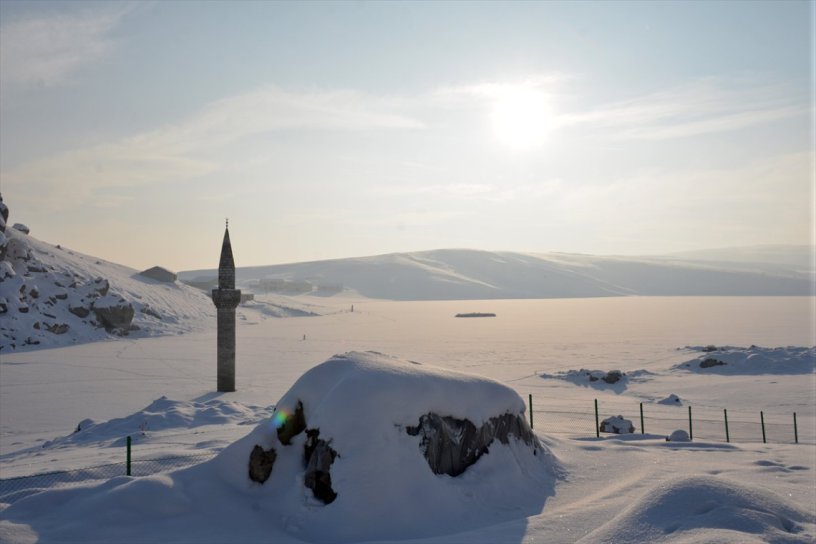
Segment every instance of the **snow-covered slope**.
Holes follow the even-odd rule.
[[[554,253],[538,255],[509,252],[497,252],[457,249],[444,249],[431,251],[269,266],[239,268],[235,275],[242,288],[259,292],[282,285],[271,280],[286,280],[284,287],[312,288],[313,294],[332,293],[326,286],[333,286],[337,293],[341,288],[371,298],[402,300],[441,300],[592,297],[632,295],[808,295],[813,293],[813,273],[798,266],[785,267],[778,263],[765,265],[740,262],[716,262],[668,257],[607,257]],[[216,276],[215,270],[197,270],[179,273],[181,279],[205,281]]]
[[[34,347],[56,347],[126,335],[138,337],[177,334],[201,329],[213,322],[215,310],[211,300],[204,292],[179,282],[160,282],[141,275],[136,270],[43,242],[19,230],[7,228],[4,234],[5,244],[0,267],[0,352],[17,351]]]

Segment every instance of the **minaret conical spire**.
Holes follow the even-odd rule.
[[[235,289],[235,267],[227,223],[223,239],[219,264],[218,283],[219,289]]]

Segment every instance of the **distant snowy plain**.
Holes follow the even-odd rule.
[[[561,470],[552,495],[526,496],[520,506],[497,500],[494,508],[512,511],[493,525],[473,524],[462,505],[461,515],[410,534],[389,529],[388,519],[360,517],[347,523],[371,524],[378,541],[510,543],[515,542],[812,542],[816,535],[816,376],[808,353],[795,364],[727,374],[692,371],[681,367],[704,353],[684,346],[815,346],[813,297],[619,297],[590,299],[399,302],[354,298],[277,296],[238,308],[237,393],[215,394],[215,332],[213,326],[185,335],[135,339],[124,338],[55,349],[3,354],[0,363],[0,479],[123,460],[123,436],[135,436],[134,457],[220,451],[269,418],[275,403],[306,370],[340,352],[369,350],[499,380],[516,390],[524,401],[533,394],[536,432],[558,461]],[[213,487],[209,495],[196,491],[186,471],[177,475],[115,479],[97,488],[65,488],[15,500],[0,513],[0,539],[4,542],[55,542],[71,538],[89,542],[271,542],[343,541],[330,525],[312,528],[305,534],[240,490]],[[708,438],[685,443],[664,442],[662,429],[642,435],[595,437],[592,404],[596,397],[607,415],[622,413],[639,426],[637,405],[677,411],[678,428],[683,428],[688,404],[702,417],[721,417],[723,407],[733,415],[757,418],[761,409],[770,423],[789,424],[793,411],[799,418],[800,445],[785,433],[772,436],[768,444]],[[623,387],[587,385],[556,377],[579,369],[631,372]],[[128,512],[104,508],[132,487]],[[98,504],[99,515],[82,518],[70,504]],[[315,316],[279,318],[273,308],[297,308]],[[466,320],[453,318],[461,312],[493,312],[498,317]],[[671,393],[681,398],[681,407],[659,405]],[[486,462],[485,477],[501,478],[494,464]],[[586,414],[572,419],[555,416],[558,411]],[[203,464],[196,474],[205,480],[213,476]],[[186,501],[193,506],[181,512],[169,507]],[[330,508],[304,500],[303,509]],[[539,504],[534,515],[524,509]]]

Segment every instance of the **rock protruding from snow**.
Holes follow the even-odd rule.
[[[629,434],[634,433],[635,428],[631,420],[625,419],[621,414],[604,419],[600,424],[599,428],[600,432],[619,434]]]
[[[659,404],[675,406],[682,406],[682,401],[677,395],[672,393],[662,400],[658,401]]]
[[[249,461],[249,477],[251,480],[262,484],[268,479],[272,471],[277,455],[274,448],[264,450],[260,445],[256,445],[253,449]]]
[[[477,462],[481,456],[487,453],[491,444],[496,440],[503,444],[508,444],[511,436],[521,440],[533,449],[535,455],[536,439],[524,418],[518,414],[504,414],[490,419],[478,428],[467,419],[461,419],[429,413],[421,417],[418,426],[405,429],[412,436],[421,435],[420,448],[434,474],[446,474],[454,477],[460,475],[469,467]]]
[[[307,438],[304,447],[304,459],[306,467],[304,478],[304,485],[312,491],[314,496],[325,504],[333,502],[337,497],[337,493],[333,490],[330,469],[337,456],[337,452],[332,449],[327,441],[319,438],[320,433],[319,429],[310,429],[306,431]]]
[[[30,234],[30,230],[29,227],[24,224],[20,223],[15,223],[12,227],[12,228],[25,234]]]
[[[674,431],[666,437],[666,441],[673,442],[689,442],[690,438],[689,434],[685,430],[679,429]]]
[[[696,358],[677,365],[672,368],[686,371],[732,375],[791,374],[810,374],[816,371],[816,347],[785,347],[767,348],[753,345],[748,347],[720,346],[722,347],[704,346],[685,347],[684,349],[700,353]]]
[[[124,299],[113,295],[106,295],[94,301],[93,306],[93,311],[99,323],[109,332],[126,333],[130,328],[135,312],[132,304]]]

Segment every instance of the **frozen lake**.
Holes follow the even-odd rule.
[[[673,365],[691,357],[676,349],[688,345],[815,346],[813,317],[816,299],[809,297],[642,297],[579,299],[414,302],[302,297],[324,316],[280,319],[268,317],[257,308],[239,308],[237,363],[238,392],[216,396],[266,406],[274,403],[305,370],[339,352],[372,350],[435,365],[476,373],[509,383],[525,397],[534,393],[538,406],[578,403],[583,407],[598,391],[540,378],[537,374],[584,368],[595,369],[648,370],[662,375],[646,384],[633,384],[623,394],[637,401],[674,392],[699,405],[720,406],[717,399],[732,387],[752,394],[728,394],[730,409],[760,409],[764,405],[784,405],[786,411],[813,412],[814,376],[742,376],[710,380],[689,379],[686,374],[664,373]],[[31,442],[27,439],[69,431],[83,418],[108,419],[133,413],[164,394],[173,399],[191,399],[215,395],[215,332],[134,340],[126,339],[1,356],[0,445],[3,453]],[[493,312],[495,318],[454,318],[456,312]]]

